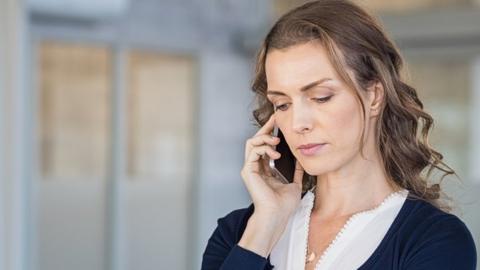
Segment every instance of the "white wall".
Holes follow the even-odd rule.
[[[6,41],[4,35],[0,35],[0,145],[3,145],[5,128],[4,125],[4,119],[5,114],[4,107],[4,94],[6,86],[4,72],[5,67],[6,59],[5,61],[6,53],[5,43]],[[4,211],[5,211],[4,206],[3,196],[4,192],[5,170],[4,165],[4,152],[0,147],[0,238],[3,239],[6,237],[4,225],[5,220]],[[6,29],[7,27],[5,12],[6,8],[3,0],[0,4],[0,33],[7,33]],[[6,248],[5,246],[6,242],[0,241],[0,270],[4,270],[6,265],[5,252]]]
[[[26,206],[28,202],[26,185],[27,175],[26,169],[25,142],[23,135],[25,134],[26,120],[25,108],[23,100],[25,96],[25,67],[24,63],[25,29],[24,14],[21,1],[11,0],[1,0],[0,6],[0,52],[0,177],[0,270],[21,270],[28,269],[28,264],[26,259],[29,232],[26,226]]]
[[[217,219],[224,216],[235,209],[246,207],[250,204],[250,199],[240,175],[244,157],[244,147],[246,139],[255,133],[253,126],[250,122],[251,112],[249,106],[253,99],[249,86],[251,68],[250,61],[229,51],[203,52],[201,59],[202,80],[201,85],[202,97],[201,95],[199,142],[199,174],[194,183],[198,197],[195,210],[197,217],[197,228],[198,238],[195,244],[195,266],[200,267],[202,256],[208,240],[217,225]]]
[[[472,62],[472,71],[471,75],[472,81],[472,89],[471,104],[470,106],[471,112],[470,116],[472,120],[470,139],[471,150],[470,157],[470,177],[474,183],[480,186],[480,145],[479,141],[480,135],[480,123],[479,119],[480,113],[480,53]]]

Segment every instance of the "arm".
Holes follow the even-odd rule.
[[[226,217],[223,221],[219,220],[217,228],[209,241],[204,254],[204,260],[202,264],[202,269],[223,269],[227,270],[244,269],[264,269],[269,260],[265,258],[269,254],[285,229],[289,217],[300,203],[302,190],[303,168],[299,162],[295,162],[295,170],[293,181],[288,184],[281,183],[271,172],[268,164],[270,159],[278,159],[282,155],[272,148],[280,142],[279,137],[272,137],[271,133],[275,125],[275,117],[273,113],[269,119],[253,137],[247,140],[245,147],[245,163],[241,171],[242,178],[253,201],[256,210],[251,216],[245,230],[240,229],[248,222],[243,218],[239,218],[240,222],[234,222],[233,228]],[[269,269],[272,265],[267,265]]]
[[[235,222],[231,214],[218,220],[218,225],[208,242],[206,249],[203,255],[202,270],[216,270],[220,269],[225,270],[258,270],[269,269],[272,267],[266,258],[281,235],[284,229],[279,226],[278,220],[271,218],[260,218],[254,214],[249,218],[247,225],[241,239],[237,242],[236,235],[240,229],[239,222]],[[280,224],[284,224],[282,220]]]

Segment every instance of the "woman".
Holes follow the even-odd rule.
[[[362,9],[348,1],[326,0],[310,2],[289,12],[279,19],[267,35],[257,58],[256,74],[253,85],[260,106],[254,111],[255,118],[263,127],[246,143],[245,162],[241,175],[253,201],[250,207],[237,210],[218,220],[218,226],[209,240],[203,256],[202,269],[338,269],[476,269],[476,249],[470,232],[461,220],[448,212],[448,206],[440,201],[440,184],[429,185],[427,181],[433,169],[440,169],[445,175],[456,174],[442,160],[443,156],[429,146],[427,138],[433,119],[424,111],[415,89],[405,83],[400,76],[402,61],[398,51],[375,20]],[[296,160],[295,174],[291,183],[284,184],[272,177],[267,162],[269,158],[278,159],[281,154],[274,149],[281,139],[270,136],[275,124],[279,128]],[[423,136],[416,136],[419,127]],[[304,177],[304,171],[313,177]]]

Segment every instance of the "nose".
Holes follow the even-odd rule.
[[[300,105],[301,106],[294,106],[293,108],[292,125],[292,129],[296,132],[300,134],[306,133],[311,131],[313,126],[312,119],[312,114],[307,107],[308,106],[304,106]]]

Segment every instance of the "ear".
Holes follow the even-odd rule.
[[[384,100],[384,88],[382,84],[382,83],[377,80],[372,83],[372,84],[368,89],[368,95],[370,114],[372,116],[376,116],[379,114],[383,100]]]

